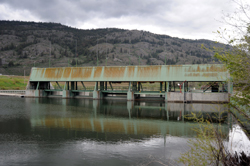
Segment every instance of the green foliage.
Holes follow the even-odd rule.
[[[249,53],[250,49],[250,26],[248,26],[246,35],[240,40],[240,44],[235,44],[232,50],[230,51],[226,51],[223,49],[216,49],[215,57],[219,59],[220,61],[224,63],[229,71],[234,83],[234,94],[231,98],[236,102],[232,103],[235,106],[243,106],[250,107],[250,64],[250,57]],[[238,39],[231,39],[230,42],[237,42]]]
[[[223,19],[224,23],[230,25],[231,30],[223,29],[225,30],[218,30],[217,33],[221,39],[227,42],[225,49],[219,48],[215,48],[215,57],[219,59],[220,61],[224,63],[229,71],[234,83],[234,92],[231,98],[231,104],[235,106],[240,108],[247,107],[247,109],[241,109],[242,111],[246,111],[250,114],[249,110],[250,108],[250,49],[250,11],[249,13],[250,5],[246,1],[234,0],[237,7],[238,7],[234,13],[224,15]],[[228,46],[233,46],[231,50],[227,50]]]
[[[178,161],[186,165],[192,166],[195,165],[207,166],[208,165],[223,165],[223,164],[226,160],[226,158],[229,153],[227,149],[225,148],[223,140],[227,137],[223,134],[223,130],[221,124],[222,123],[214,124],[209,121],[210,120],[205,120],[201,115],[201,113],[199,114],[192,113],[189,117],[186,117],[190,120],[192,120],[196,123],[199,123],[199,127],[193,129],[197,134],[196,138],[194,139],[190,139],[188,142],[190,148],[186,153],[182,154]],[[220,112],[216,118],[220,121],[221,120],[220,118],[223,112]]]
[[[8,64],[9,67],[13,67],[14,65],[13,61],[10,61]]]

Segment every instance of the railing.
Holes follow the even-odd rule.
[[[6,93],[19,94],[25,94],[25,90],[0,90],[0,93]]]

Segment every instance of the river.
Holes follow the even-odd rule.
[[[179,158],[182,153],[188,150],[188,146],[187,141],[194,138],[197,134],[191,129],[199,125],[182,117],[193,112],[202,111],[203,117],[213,117],[219,111],[227,111],[229,106],[217,104],[198,104],[166,103],[158,101],[139,101],[129,102],[122,100],[103,100],[81,99],[39,98],[28,98],[6,97],[0,96],[0,165],[72,165],[163,165],[159,163],[178,165],[175,160]],[[229,113],[223,113],[222,128],[226,141],[235,145],[233,150],[241,150],[243,146],[247,151],[249,147],[249,139],[245,136],[235,134],[242,130],[232,118]],[[233,138],[237,138],[235,142]]]

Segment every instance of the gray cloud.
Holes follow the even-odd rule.
[[[19,1],[21,0],[1,0],[0,4],[4,4],[9,6],[14,9],[24,10],[28,10],[33,14],[38,16],[42,19],[50,21],[58,20],[63,21],[66,19],[73,21],[75,20],[74,18],[80,19],[84,21],[84,20],[88,20],[93,17],[108,18],[119,18],[123,16],[143,16],[147,17],[151,16],[160,11],[162,7],[160,4],[166,4],[167,1],[160,0],[150,1],[137,0],[137,1],[132,0],[120,1],[95,0],[89,1],[83,1],[79,0],[75,1],[71,1],[65,0],[66,1],[58,0],[34,0],[36,1],[25,0]],[[169,10],[166,7],[165,10]]]
[[[13,20],[20,19],[33,21],[29,19],[35,19],[34,21],[40,21],[59,22],[70,26],[84,28],[96,28],[115,27],[127,29],[137,29],[150,31],[156,33],[167,34],[173,36],[193,38],[211,38],[212,32],[218,28],[219,24],[215,19],[220,18],[221,12],[223,10],[229,10],[232,8],[232,4],[230,0],[215,0],[205,1],[191,0],[187,1],[179,0],[112,0],[73,0],[24,0],[0,0],[0,7],[1,7],[7,10],[0,12],[0,20],[6,19]]]

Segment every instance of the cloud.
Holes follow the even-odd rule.
[[[149,31],[154,33],[163,34],[184,38],[203,38],[214,39],[212,31],[216,31],[221,24],[215,20],[221,18],[221,10],[228,11],[234,8],[233,3],[229,0],[213,0],[207,1],[191,0],[187,1],[179,0],[125,0],[93,0],[89,1],[85,0],[76,0],[72,1],[68,0],[38,0],[34,1],[26,0],[0,0],[0,20],[21,20],[30,21],[57,22],[71,26],[85,29],[98,28],[114,27],[126,29],[136,29]]]
[[[34,21],[41,21],[38,18],[33,16],[30,12],[31,11],[25,10],[14,10],[8,6],[0,4],[0,20],[14,20],[29,21],[33,20]],[[20,14],[21,13],[23,14]]]

